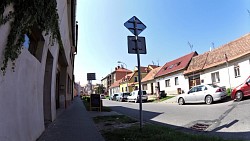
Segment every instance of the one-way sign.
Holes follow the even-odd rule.
[[[125,27],[136,36],[137,36],[147,27],[135,16],[134,16],[126,22],[124,24]]]

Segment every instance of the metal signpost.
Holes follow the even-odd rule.
[[[141,37],[137,36],[147,27],[135,16],[134,16],[126,22],[124,24],[125,27],[135,35],[136,36],[128,36],[128,53],[133,54],[137,54],[138,70],[139,87],[140,101],[140,107],[139,105],[140,111],[140,129],[142,129],[142,123],[143,119],[142,114],[142,98],[141,83],[141,79],[140,62],[140,54],[146,54],[146,50],[145,37]]]

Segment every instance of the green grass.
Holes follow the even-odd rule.
[[[175,96],[167,96],[164,98],[162,98],[158,100],[158,99],[151,101],[154,102],[161,102],[174,97]]]
[[[140,131],[139,124],[137,123],[135,124],[126,128],[116,128],[112,130],[107,130],[109,129],[104,128],[101,132],[106,141],[229,141],[218,137],[214,137],[202,135],[189,134],[172,129],[165,126],[157,125],[146,123],[143,126],[142,131]],[[111,126],[115,124],[135,123],[137,121],[135,120],[123,115],[116,115],[114,116],[109,116],[95,117],[94,120],[96,124],[101,123],[107,123],[104,125],[109,126]],[[109,122],[111,123],[112,121],[112,124],[108,124]]]
[[[90,111],[90,100],[90,96],[82,96],[81,98],[83,102],[83,104],[84,104],[87,111]],[[103,106],[101,110],[101,112],[110,112],[111,110],[109,107]],[[98,108],[92,108],[91,110],[94,111],[98,111]]]
[[[113,116],[102,116],[94,117],[93,119],[95,123],[105,122],[109,122],[124,123],[134,123],[138,121],[136,120],[123,115],[115,115]]]

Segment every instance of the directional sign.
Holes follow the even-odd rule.
[[[128,36],[128,53],[131,54],[137,54],[136,47],[136,37],[134,36]],[[138,53],[141,54],[146,54],[146,48],[145,37],[138,37],[137,41]]]
[[[147,27],[135,16],[134,16],[126,22],[124,24],[125,27],[136,36],[137,36]],[[136,31],[137,29],[137,33]]]

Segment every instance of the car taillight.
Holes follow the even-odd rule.
[[[216,92],[220,92],[224,91],[220,88],[216,90]]]

